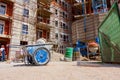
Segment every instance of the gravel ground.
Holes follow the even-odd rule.
[[[79,62],[49,62],[49,64],[45,66],[31,66],[25,65],[22,63],[11,63],[9,64],[5,62],[1,62],[0,65],[0,80],[119,80],[120,76],[120,65],[114,64],[105,64],[89,62],[82,62],[81,61],[78,67],[77,63],[79,63]]]

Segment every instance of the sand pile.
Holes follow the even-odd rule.
[[[58,53],[54,51],[51,51],[51,61],[60,61],[60,58],[65,56],[63,55],[65,54]]]

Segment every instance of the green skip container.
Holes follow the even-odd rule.
[[[67,61],[72,61],[73,53],[73,48],[72,47],[68,47],[66,48],[65,59]]]
[[[104,20],[100,25],[98,30],[99,30],[100,45],[100,49],[102,62],[111,63],[119,63],[120,65],[120,14],[119,7],[117,2],[115,2],[112,6],[109,12]]]

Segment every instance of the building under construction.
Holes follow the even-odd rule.
[[[71,1],[73,0],[20,0],[22,1],[16,0],[0,0],[1,6],[0,11],[1,9],[1,28],[0,43],[5,45],[9,44],[14,45],[23,45],[32,44],[37,41],[36,40],[40,38],[44,38],[48,41],[51,41],[55,43],[54,47],[57,52],[64,53],[66,47],[71,46],[72,42],[71,37],[71,26],[73,17],[72,12],[72,6],[75,1],[75,0]],[[10,48],[6,47],[6,50],[7,56],[14,57],[16,52],[20,51],[20,49],[18,48]],[[6,23],[5,25],[3,24]]]
[[[37,3],[37,19],[36,32],[36,40],[40,38],[44,38],[48,41],[50,41],[50,36],[49,38],[50,34],[50,31],[52,27],[50,24],[50,16],[52,13],[50,10],[50,4],[51,0],[38,0]]]
[[[98,27],[99,25],[102,21],[107,13],[111,7],[111,6],[115,0],[77,0],[77,3],[74,3],[74,20],[72,24],[72,40],[73,44],[76,44],[77,41],[87,42],[88,41],[95,40],[98,36]]]
[[[53,14],[52,14],[50,19],[51,23],[52,26],[53,24],[53,28],[51,29],[51,33],[50,37],[52,41],[54,41],[56,45],[54,45],[55,50],[58,52],[63,53],[65,52],[65,48],[71,46],[72,42],[71,37],[72,36],[71,31],[71,26],[73,18],[72,11],[72,6],[75,0],[71,1],[73,0],[53,0],[51,3],[50,9]]]
[[[54,47],[56,51],[61,52],[59,53],[64,53],[66,47],[72,46],[73,43],[74,45],[76,41],[80,40],[85,41],[95,39],[96,36],[97,38],[97,29],[102,17],[100,16],[104,16],[109,9],[110,9],[111,5],[114,1],[115,0],[0,0],[0,46],[1,44],[5,45],[6,54],[6,58],[13,58],[15,57],[15,53],[21,49],[17,48],[10,48],[7,46],[8,44],[17,45],[21,45],[34,44],[35,41],[40,38],[44,38],[48,41],[51,41],[55,43]]]

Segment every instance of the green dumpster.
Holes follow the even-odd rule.
[[[109,12],[104,20],[100,25],[98,31],[100,40],[100,44],[101,56],[103,62],[109,62],[116,63],[120,63],[120,15],[118,5],[116,1],[112,6]]]

